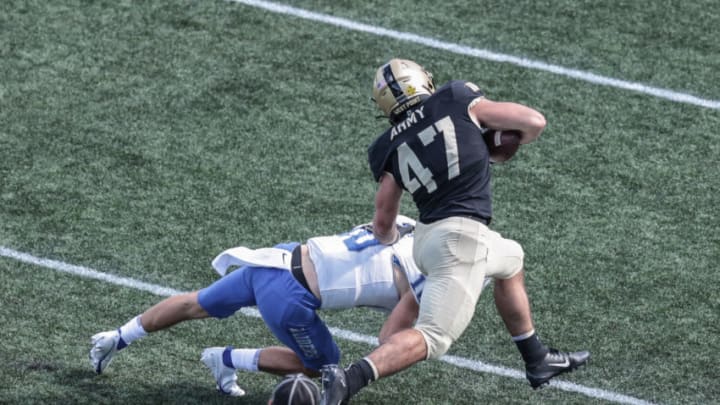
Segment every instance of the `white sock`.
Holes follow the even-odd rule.
[[[231,352],[231,357],[233,368],[248,371],[252,371],[254,372],[259,371],[258,367],[259,357],[261,349],[233,349]]]
[[[142,315],[138,315],[119,328],[119,331],[122,342],[124,342],[124,346],[120,342],[118,345],[118,349],[120,349],[128,345],[134,341],[147,335],[147,333],[144,329],[140,320]]]

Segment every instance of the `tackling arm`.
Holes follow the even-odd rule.
[[[379,335],[379,344],[383,344],[390,336],[404,329],[412,327],[418,315],[419,306],[414,296],[414,293],[412,289],[408,289],[402,296],[386,320],[381,329]]]
[[[373,220],[373,232],[376,238],[381,244],[388,245],[394,243],[399,237],[399,233],[396,229],[395,222],[396,217],[399,211],[400,202],[403,190],[395,181],[393,175],[386,171],[379,180],[379,187],[376,193],[375,200],[375,212]]]

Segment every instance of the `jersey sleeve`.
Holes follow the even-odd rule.
[[[389,138],[386,133],[376,139],[368,148],[368,159],[370,168],[374,179],[377,183],[385,171],[392,171],[390,167],[390,158],[391,154]]]
[[[479,98],[481,98],[485,96],[484,92],[475,84],[471,82],[465,81],[456,80],[451,82],[450,85],[452,89],[454,99],[459,103],[469,106],[472,102]]]

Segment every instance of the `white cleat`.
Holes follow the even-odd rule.
[[[226,348],[222,347],[212,347],[204,350],[202,354],[201,360],[211,371],[217,383],[216,387],[219,392],[223,394],[235,397],[243,396],[247,393],[236,384],[237,376],[234,368],[227,367],[223,362],[223,353]]]
[[[102,332],[92,336],[91,341],[92,347],[89,353],[89,358],[94,369],[97,374],[101,374],[109,364],[117,351],[117,345],[120,339],[119,331],[108,331],[106,332]]]

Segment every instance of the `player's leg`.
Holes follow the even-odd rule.
[[[247,284],[251,286],[255,302],[267,326],[276,337],[289,347],[274,347],[259,349],[237,349],[230,347],[216,347],[206,349],[203,353],[203,361],[216,375],[234,377],[234,370],[240,370],[253,372],[262,371],[282,375],[294,372],[302,372],[310,376],[319,375],[317,371],[324,362],[338,362],[339,351],[329,331],[315,311],[320,305],[320,301],[308,291],[287,270],[266,268],[254,268],[248,274],[249,280]],[[291,251],[298,243],[278,245],[277,247]]]
[[[549,382],[551,378],[563,373],[571,371],[585,364],[590,357],[590,353],[586,351],[574,352],[563,352],[547,347],[540,339],[535,331],[532,320],[529,302],[524,285],[524,275],[522,271],[508,279],[496,279],[494,296],[497,308],[505,324],[520,352],[526,366],[526,376],[532,387],[537,388]]]
[[[520,271],[508,279],[496,279],[494,286],[494,296],[496,308],[513,340],[516,344],[526,364],[535,364],[541,361],[549,353],[549,348],[541,342],[535,331],[531,315],[529,300],[524,287],[524,272]]]
[[[207,312],[199,305],[196,292],[191,292],[170,297],[158,303],[147,310],[142,314],[135,317],[116,329],[98,333],[91,338],[92,347],[90,351],[89,356],[94,369],[99,374],[109,365],[116,353],[129,345],[136,340],[145,336],[150,333],[167,328],[186,320],[203,318],[208,316]]]
[[[282,375],[292,372],[302,372],[310,376],[317,376],[322,365],[330,363],[336,363],[339,359],[339,350],[326,325],[316,312],[321,303],[313,294],[304,287],[287,271],[277,270],[271,284],[256,282],[257,307],[270,331],[296,355],[292,359],[289,352],[276,350],[261,354],[260,370]]]
[[[511,335],[516,336],[526,334],[533,330],[533,326],[529,301],[525,288],[523,267],[524,255],[522,247],[515,241],[502,238],[497,232],[489,231],[487,238],[489,249],[488,258],[487,275],[494,278],[494,298],[497,309]]]
[[[333,402],[348,399],[360,389],[376,379],[391,375],[427,358],[436,358],[445,353],[453,342],[463,333],[473,316],[476,304],[483,287],[487,254],[483,239],[484,225],[467,218],[450,218],[430,225],[418,224],[415,235],[414,256],[418,267],[427,275],[420,306],[418,320],[414,328],[401,331],[392,336],[365,358],[354,363],[344,371],[335,366],[327,367],[323,372],[324,399]],[[344,384],[349,388],[345,391],[339,388]]]
[[[254,286],[257,275],[266,273],[274,270],[270,269],[250,267],[245,266],[238,269],[224,276],[208,287],[199,291],[198,296],[198,303],[211,317],[220,318],[225,318],[232,315],[242,308],[256,305]],[[201,360],[212,373],[216,383],[216,387],[219,392],[226,395],[235,396],[245,395],[245,391],[237,385],[236,369],[242,369],[256,372],[260,349],[254,348],[247,348],[237,349],[229,347],[211,347],[204,350],[201,356]]]
[[[296,353],[290,348],[282,346],[267,347],[262,349],[259,357],[258,368],[262,371],[282,376],[294,373],[302,373],[310,377],[318,377],[320,373],[315,370],[306,368]]]
[[[198,298],[199,291],[195,291],[189,293],[181,294],[170,297],[162,301],[145,311],[140,317],[140,322],[143,328],[147,333],[151,333],[171,327],[178,323],[189,320],[206,318],[210,316],[206,310],[200,304]]]
[[[122,350],[136,340],[145,336],[150,333],[165,329],[183,321],[204,318],[212,315],[219,318],[230,316],[238,309],[243,306],[254,305],[254,299],[252,295],[252,289],[245,284],[244,267],[224,277],[202,290],[173,296],[161,301],[116,329],[99,333],[90,338],[92,346],[89,356],[92,365],[97,373],[101,373],[110,363],[118,351]],[[206,302],[202,303],[204,296]]]
[[[320,367],[327,362],[337,362],[339,358],[339,351],[329,331],[315,311],[320,305],[320,301],[296,281],[289,271],[277,269],[255,268],[251,274],[254,293],[258,308],[267,326],[276,337],[288,347],[271,347],[260,349],[236,349],[232,347],[214,347],[205,349],[201,359],[213,372],[218,382],[218,387],[223,388],[223,380],[232,388],[236,379],[235,370],[254,372],[261,371],[281,375],[301,372],[309,376],[318,376]],[[223,393],[228,389],[220,389]]]
[[[552,378],[559,374],[573,370],[587,362],[590,353],[584,351],[571,353],[557,351],[546,346],[540,339],[534,329],[529,299],[525,287],[523,265],[523,252],[521,247],[517,242],[502,238],[499,234],[492,232],[490,240],[491,253],[488,258],[488,273],[495,277],[494,290],[495,305],[507,328],[517,346],[526,365],[526,376],[533,388],[546,384]]]
[[[524,272],[521,271],[509,279],[496,279],[494,286],[494,298],[496,307],[508,330],[512,336],[516,336],[528,333],[534,329],[531,314],[529,300],[524,287]]]

